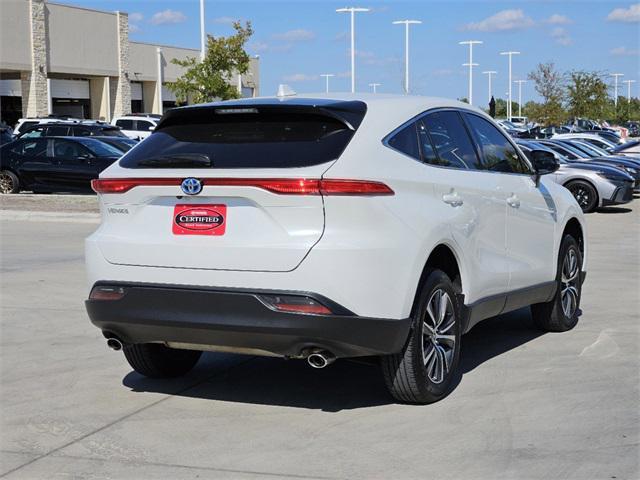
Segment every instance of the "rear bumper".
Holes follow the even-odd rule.
[[[633,182],[628,182],[623,185],[616,188],[612,195],[609,199],[603,198],[602,202],[603,206],[622,204],[630,202],[633,198],[634,185]]]
[[[359,317],[327,299],[307,292],[292,292],[242,291],[235,289],[222,289],[131,283],[99,282],[100,285],[119,286],[125,288],[125,295],[120,300],[87,300],[85,304],[92,323],[106,333],[117,336],[125,343],[140,343],[159,342],[203,345],[203,349],[256,350],[287,357],[299,357],[308,348],[327,349],[337,357],[348,357],[391,354],[401,351],[408,336],[410,325],[410,319],[387,319]],[[258,299],[258,294],[301,294],[318,299],[339,315],[314,315],[278,312],[269,308]]]

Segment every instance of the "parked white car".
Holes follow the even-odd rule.
[[[531,162],[485,113],[461,102],[413,96],[328,94],[324,96],[249,99],[178,108],[167,112],[152,136],[126,154],[93,183],[103,214],[101,227],[86,240],[86,261],[89,284],[87,310],[92,323],[101,329],[112,349],[121,350],[134,370],[149,377],[179,376],[191,370],[204,350],[270,355],[307,360],[312,367],[323,368],[337,358],[380,355],[385,383],[398,401],[429,403],[443,398],[453,387],[459,370],[461,336],[483,319],[531,305],[534,322],[543,330],[567,331],[577,324],[587,248],[583,213],[569,191],[546,177],[559,167],[552,153],[533,150]]]
[[[79,123],[83,120],[74,118],[66,117],[51,117],[33,118],[20,118],[14,128],[13,133],[16,137],[31,127],[41,124],[54,123]]]
[[[158,124],[158,123],[162,115],[150,114],[135,114],[133,115],[129,115],[114,117],[111,122],[114,125],[119,126],[124,134],[133,139],[141,140],[146,138],[151,134]]]

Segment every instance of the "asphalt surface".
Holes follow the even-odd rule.
[[[614,208],[588,216],[590,254],[580,322],[572,332],[544,335],[533,329],[527,309],[483,322],[463,339],[463,377],[452,395],[432,406],[396,405],[385,390],[377,365],[342,360],[323,370],[313,370],[302,362],[207,353],[189,376],[178,380],[153,381],[133,373],[120,353],[109,351],[99,331],[89,324],[82,303],[87,294],[83,268],[83,239],[96,225],[58,221],[1,221],[0,330],[0,476],[13,479],[215,478],[220,479],[280,478],[365,479],[636,479],[640,477],[640,317],[640,200],[628,208]]]

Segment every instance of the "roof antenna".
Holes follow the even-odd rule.
[[[278,89],[276,96],[280,97],[294,96],[298,94],[288,85],[284,84],[279,84]]]

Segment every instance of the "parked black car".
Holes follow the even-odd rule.
[[[0,147],[0,193],[17,193],[22,190],[30,190],[37,193],[60,192],[91,192],[90,181],[98,177],[99,173],[119,158],[123,153],[114,147],[92,138],[82,137],[41,137],[37,138],[22,138]]]
[[[139,141],[128,137],[100,136],[101,137],[95,136],[97,137],[92,137],[110,145],[125,153],[139,143]]]
[[[128,137],[121,131],[120,127],[104,123],[46,123],[37,125],[24,130],[17,138],[49,137],[56,136],[73,136],[78,137],[97,136]]]

